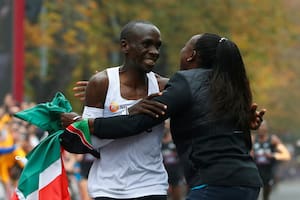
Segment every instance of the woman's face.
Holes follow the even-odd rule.
[[[201,36],[202,35],[195,35],[191,37],[191,39],[186,42],[185,46],[181,49],[180,56],[180,70],[185,70],[193,68],[195,67],[193,67],[196,61],[196,56],[195,45],[197,41]]]

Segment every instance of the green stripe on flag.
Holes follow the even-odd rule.
[[[59,135],[63,133],[63,129],[55,133],[50,135],[46,138],[40,142],[41,143],[26,156],[28,161],[24,168],[22,173],[18,184],[18,188],[24,195],[26,197],[33,192],[39,189],[39,175],[53,163],[59,159],[60,159],[60,144]]]
[[[88,121],[87,119],[83,119],[85,120],[81,120],[73,123],[72,125],[76,128],[80,130],[84,135],[84,137],[89,144],[91,144],[91,140],[89,128]]]

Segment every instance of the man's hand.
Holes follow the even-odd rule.
[[[256,103],[253,103],[251,106],[251,111],[252,115],[250,121],[251,119],[250,124],[250,129],[255,130],[257,130],[260,126],[263,120],[263,117],[266,112],[266,109],[262,109],[259,111],[257,111],[257,107],[258,107]]]
[[[128,111],[130,115],[139,114],[146,114],[151,116],[157,118],[160,116],[164,115],[167,108],[167,106],[157,101],[152,100],[154,97],[162,95],[161,91],[160,93],[155,93],[148,96],[144,98],[134,105],[128,108]]]
[[[76,82],[76,83],[74,88],[73,86],[74,96],[78,98],[82,101],[85,101],[85,94],[86,88],[88,84],[88,81],[80,81]]]
[[[71,124],[82,119],[80,115],[74,112],[69,112],[71,113],[62,113],[60,114],[61,126],[64,128],[68,127]]]

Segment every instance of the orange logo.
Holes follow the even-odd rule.
[[[111,102],[110,106],[109,107],[109,108],[111,112],[115,112],[118,111],[119,107],[119,105],[115,102]]]

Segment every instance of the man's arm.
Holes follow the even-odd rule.
[[[87,85],[85,93],[85,105],[89,107],[102,108],[103,110],[106,97],[106,95],[108,87],[108,79],[106,71],[102,71],[92,76]]]
[[[84,118],[94,118],[103,117],[104,106],[107,93],[108,87],[109,82],[106,70],[95,74],[91,78],[86,88],[85,99],[85,105],[84,110],[82,116]],[[114,140],[112,140],[100,139],[96,137],[92,137],[92,143],[94,147],[99,148],[100,148],[108,144]]]

